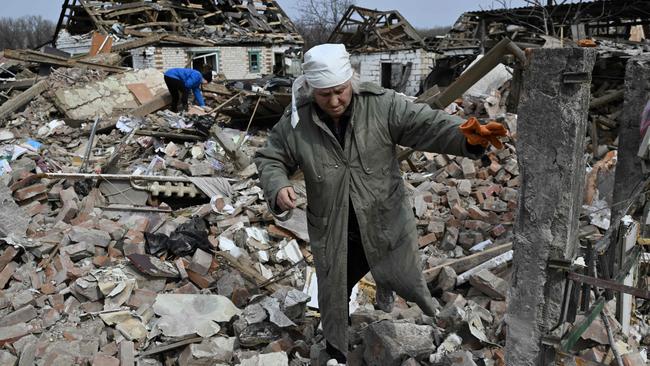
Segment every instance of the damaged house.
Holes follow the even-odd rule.
[[[362,81],[373,82],[409,95],[415,95],[420,89],[420,85],[432,69],[435,54],[426,45],[424,40],[404,17],[397,11],[378,11],[355,6],[351,6],[347,11],[329,38],[328,43],[344,43],[350,53],[353,66],[359,73]]]
[[[154,68],[161,70],[177,67],[188,67],[197,68],[208,64],[216,74],[222,74],[227,80],[249,80],[272,74],[283,75],[295,73],[299,64],[303,42],[294,25],[276,1],[211,0],[161,1],[103,1],[65,0],[56,30],[54,41],[56,48],[74,55],[97,52],[121,52],[125,57],[123,63],[136,69]]]

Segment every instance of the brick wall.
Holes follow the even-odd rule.
[[[219,55],[218,57],[219,69],[229,80],[248,79],[256,79],[272,73],[274,64],[274,52],[283,52],[287,47],[278,46],[274,47],[250,47],[224,46],[217,48]],[[188,48],[172,47],[145,47],[131,50],[133,61],[134,69],[153,68],[163,71],[175,67],[186,67],[189,63]],[[249,67],[249,51],[259,51],[261,56],[260,65],[260,72],[256,73],[251,73]],[[208,48],[205,52],[214,52],[215,48]],[[201,48],[191,48],[195,51]]]
[[[414,96],[419,90],[421,81],[428,75],[433,65],[434,54],[418,49],[416,50],[408,50],[388,52],[377,52],[351,55],[351,63],[359,73],[362,81],[373,82],[377,84],[381,84],[381,63],[399,63],[405,65],[410,62],[413,64],[404,94]]]

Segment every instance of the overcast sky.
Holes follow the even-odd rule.
[[[416,27],[424,28],[438,26],[452,25],[461,13],[472,10],[489,9],[500,6],[498,1],[492,0],[455,0],[451,1],[443,0],[358,0],[357,5],[380,10],[398,10]],[[1,17],[18,17],[26,15],[39,15],[54,21],[58,20],[63,0],[25,0],[21,1],[3,0]],[[283,8],[292,18],[300,13],[296,6],[297,0],[277,0]],[[511,7],[524,6],[524,0],[507,0]]]

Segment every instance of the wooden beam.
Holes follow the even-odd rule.
[[[45,80],[42,80],[30,88],[19,95],[9,100],[0,106],[0,120],[4,119],[14,112],[28,103],[34,98],[39,95],[46,90],[48,86]]]
[[[424,276],[427,282],[431,282],[436,279],[443,267],[450,267],[457,273],[462,273],[479,265],[491,259],[512,249],[512,242],[504,244],[471,255],[450,261],[450,262],[441,264],[423,271]]]
[[[151,101],[140,106],[132,110],[130,114],[136,117],[143,117],[147,115],[157,111],[167,106],[171,103],[172,98],[170,93],[166,91],[166,92],[157,96]]]
[[[157,34],[144,38],[138,39],[113,46],[112,49],[113,52],[121,52],[141,47],[143,47],[160,42],[166,35],[161,34]]]
[[[36,83],[37,79],[35,78],[30,78],[28,79],[22,79],[10,82],[8,82],[0,84],[0,90],[25,90],[32,86]]]
[[[109,34],[105,27],[103,25],[96,16],[93,9],[86,3],[86,0],[78,0],[80,1],[80,3],[101,33],[105,34]]]

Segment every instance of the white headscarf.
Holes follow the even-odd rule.
[[[313,88],[317,88],[321,89],[334,87],[343,84],[352,78],[353,72],[350,61],[348,52],[343,44],[323,44],[311,48],[304,56],[304,62],[302,66],[304,74],[295,80],[292,87],[292,115],[291,124],[295,128],[299,121],[296,100],[299,89],[305,85],[305,82]]]

